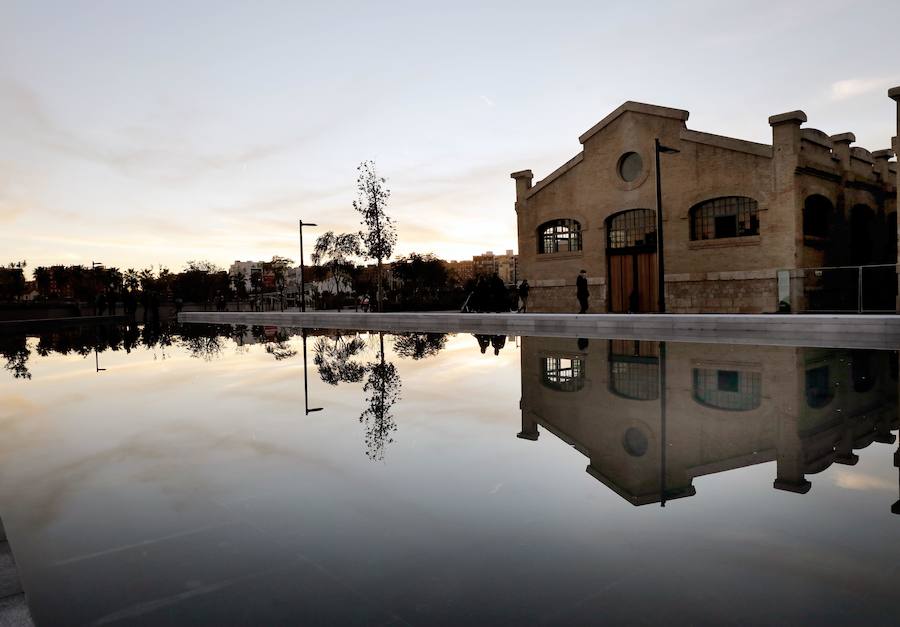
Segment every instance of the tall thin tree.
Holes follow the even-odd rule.
[[[358,199],[353,203],[354,209],[362,215],[361,224],[366,227],[360,234],[367,258],[377,260],[377,303],[378,311],[383,311],[383,261],[391,257],[397,238],[396,228],[393,221],[386,213],[387,203],[391,192],[386,186],[386,179],[378,176],[373,161],[364,161],[358,167],[358,177],[357,181]]]

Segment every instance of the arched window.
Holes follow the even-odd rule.
[[[733,411],[747,411],[759,407],[761,400],[761,374],[757,372],[746,371],[694,368],[693,373],[693,392],[694,398],[699,404],[718,409]]]
[[[828,238],[834,211],[834,207],[830,200],[823,196],[817,194],[809,196],[805,199],[803,211],[803,233],[805,237]]]
[[[834,396],[834,390],[831,383],[829,366],[825,365],[807,370],[805,374],[805,381],[807,405],[811,408],[816,409],[825,407],[831,402]]]
[[[623,340],[611,340],[609,346],[609,390],[618,396],[634,400],[656,400],[659,396],[659,369],[658,344],[654,342]]]
[[[579,357],[543,357],[541,361],[541,381],[544,386],[554,390],[570,392],[578,391],[584,387],[585,379],[585,364],[583,359]]]
[[[581,225],[578,221],[571,219],[559,219],[542,224],[538,230],[538,254],[565,252],[582,251]]]
[[[717,198],[701,202],[690,209],[691,235],[691,240],[704,240],[759,235],[758,204],[754,199],[747,197],[731,196]]]
[[[635,209],[621,212],[608,218],[607,229],[607,245],[609,249],[615,249],[649,247],[656,247],[656,224],[655,211],[648,209]]]

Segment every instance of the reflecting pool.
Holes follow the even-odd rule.
[[[757,623],[896,624],[900,548],[897,351],[423,333],[388,334],[261,327],[130,325],[61,329],[33,334],[0,334],[0,513],[37,624],[444,624]]]

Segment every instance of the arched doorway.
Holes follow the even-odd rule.
[[[851,265],[867,265],[873,263],[878,256],[877,245],[877,232],[875,212],[868,205],[859,204],[852,207],[850,214],[850,243]]]
[[[634,209],[617,213],[609,217],[606,222],[607,235],[608,301],[609,311],[614,313],[637,312],[658,312],[657,285],[656,223],[655,212],[649,209]]]

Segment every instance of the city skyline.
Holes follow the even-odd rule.
[[[466,259],[488,250],[516,249],[515,189],[508,173],[531,166],[538,180],[579,151],[575,138],[627,99],[691,110],[690,127],[769,144],[768,115],[801,108],[826,134],[854,131],[858,145],[874,150],[889,148],[896,113],[885,89],[900,82],[893,60],[899,52],[891,31],[900,9],[888,3],[803,2],[749,7],[735,3],[725,12],[719,3],[648,4],[645,15],[587,3],[567,3],[554,15],[542,15],[539,4],[517,3],[496,8],[459,4],[452,8],[339,6],[312,9],[286,6],[223,8],[208,2],[168,8],[37,2],[6,5],[0,31],[0,113],[6,124],[0,143],[0,262],[28,259],[29,266],[102,262],[124,268],[163,265],[178,271],[188,259],[207,259],[224,268],[237,259],[268,259],[277,254],[298,259],[297,218],[320,224],[306,233],[310,243],[321,231],[357,231],[359,219],[352,207],[358,163],[373,158],[393,193],[388,211],[399,223],[397,254],[432,253],[446,259]],[[880,47],[832,44],[833,38],[877,43]]]

